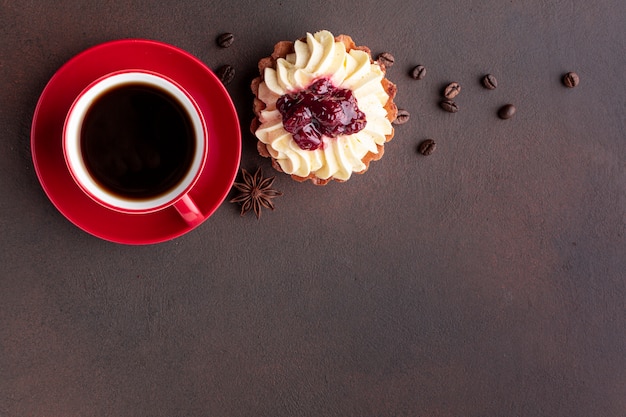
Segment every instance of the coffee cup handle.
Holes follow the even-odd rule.
[[[192,226],[196,226],[202,222],[205,218],[198,207],[188,194],[186,194],[174,204],[175,208],[188,225]]]

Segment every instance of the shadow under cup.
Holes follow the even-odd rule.
[[[74,180],[89,197],[107,208],[129,214],[144,214],[174,206],[186,222],[193,225],[201,222],[205,218],[188,194],[202,172],[207,156],[208,137],[204,119],[192,97],[173,81],[157,74],[139,71],[127,71],[106,75],[85,88],[74,102],[66,118],[63,135],[63,149],[67,165]]]

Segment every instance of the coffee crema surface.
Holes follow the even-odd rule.
[[[139,83],[130,83],[115,87],[101,94],[94,102],[85,116],[81,131],[81,149],[87,170],[97,183],[110,192],[124,198],[133,199],[142,199],[154,197],[164,193],[176,186],[184,177],[192,164],[195,152],[194,131],[190,117],[180,103],[167,92],[157,87]]]

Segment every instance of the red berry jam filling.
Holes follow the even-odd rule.
[[[358,108],[356,99],[351,91],[347,89],[335,88],[328,78],[321,78],[316,81],[305,90],[281,96],[277,101],[276,106],[282,117],[285,130],[291,134],[300,148],[304,150],[314,150],[322,146],[322,136],[333,138],[343,135],[348,135],[356,133],[363,129],[366,124],[365,114]]]

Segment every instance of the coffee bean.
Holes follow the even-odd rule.
[[[388,52],[383,52],[385,53],[381,53],[377,58],[377,62],[385,67],[391,67],[394,63],[395,60],[392,54]]]
[[[492,90],[497,88],[497,79],[491,74],[486,74],[482,79],[482,85],[486,88]]]
[[[440,101],[440,107],[444,110],[451,113],[455,113],[458,112],[459,108],[457,104],[454,101],[447,99]]]
[[[510,104],[507,104],[503,106],[498,110],[498,117],[502,119],[509,119],[513,117],[516,112],[516,109],[514,105]]]
[[[217,37],[217,43],[220,47],[225,48],[227,48],[231,46],[234,41],[234,35],[231,33],[224,33]]]
[[[425,140],[419,144],[418,148],[418,152],[423,155],[426,156],[431,155],[436,149],[436,142],[431,139],[427,139]]]
[[[449,84],[449,85],[445,87],[444,92],[444,96],[448,99],[452,99],[456,97],[460,92],[461,91],[461,87],[457,82],[453,82]]]
[[[228,85],[229,84],[233,81],[235,74],[235,69],[230,65],[224,65],[217,70],[216,74],[220,80],[224,85]]]
[[[398,109],[396,118],[393,123],[393,124],[397,125],[401,125],[407,122],[409,122],[408,121],[410,117],[410,113],[406,110],[402,109]]]
[[[426,69],[425,67],[421,65],[417,65],[417,66],[413,68],[410,74],[411,77],[416,80],[420,80],[424,78],[426,74]]]
[[[563,80],[564,85],[570,88],[576,87],[579,83],[579,76],[574,72],[568,72],[568,73],[564,75]]]

